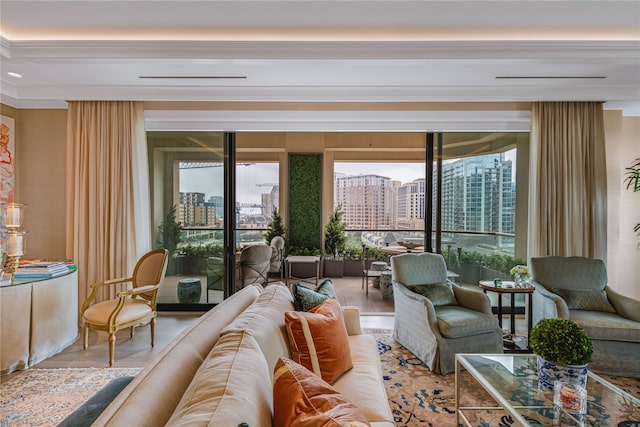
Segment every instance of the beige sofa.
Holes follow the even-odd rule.
[[[95,422],[94,426],[198,426],[215,425],[235,427],[242,423],[255,427],[272,425],[273,413],[272,383],[274,366],[280,357],[289,357],[289,346],[283,313],[293,310],[293,298],[288,288],[283,283],[275,283],[266,287],[251,285],[241,290],[207,313],[168,345],[154,362],[144,368],[105,410]],[[355,404],[373,426],[395,426],[384,387],[376,341],[373,336],[361,333],[358,308],[344,306],[344,315],[354,367],[332,384],[342,395]]]

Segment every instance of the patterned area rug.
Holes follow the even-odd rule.
[[[377,339],[386,390],[397,426],[455,427],[455,377],[454,373],[442,376],[432,373],[419,359],[391,338],[391,330],[366,329],[365,333],[373,334]],[[504,411],[480,411],[472,421],[479,427],[497,426],[506,427],[515,424]],[[464,387],[465,392],[462,397],[467,405],[469,401],[478,406],[495,406],[495,402],[482,388],[478,387]],[[640,399],[640,380],[602,376],[606,379],[636,397]],[[468,384],[475,384],[467,378]]]
[[[138,368],[73,368],[69,369],[28,369],[2,383],[0,390],[2,414],[0,426],[10,426],[14,427],[33,426],[43,427],[48,426],[56,426],[61,422],[71,413],[115,378],[135,375],[142,369]]]
[[[0,390],[1,402],[0,427],[55,426],[116,377],[136,375],[141,368],[105,368],[99,369],[79,368],[75,369],[29,369],[2,383]],[[372,334],[377,338],[386,390],[397,426],[455,427],[455,374],[441,375],[433,374],[420,360],[392,339],[390,330],[366,329],[366,333]],[[509,426],[514,423],[502,413],[493,410],[493,413],[481,413],[477,420],[477,427],[500,426]],[[640,398],[640,380],[612,377],[604,377],[634,396]],[[478,386],[463,396],[483,405],[493,405],[490,397]]]

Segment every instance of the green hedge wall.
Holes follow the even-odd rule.
[[[314,253],[321,253],[321,236],[322,232],[321,219],[322,175],[322,154],[289,154],[289,221],[288,225],[289,239],[289,253],[307,254]]]

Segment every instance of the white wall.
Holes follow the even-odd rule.
[[[605,111],[606,152],[607,156],[608,224],[608,242],[607,269],[610,287],[623,294],[640,300],[640,237],[633,232],[633,227],[640,222],[640,193],[635,193],[626,189],[623,180],[626,167],[630,167],[634,159],[640,158],[640,117],[623,117],[620,111]]]

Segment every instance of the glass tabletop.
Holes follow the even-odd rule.
[[[587,413],[583,415],[572,414],[553,405],[553,391],[541,390],[538,386],[536,356],[519,354],[510,355],[504,354],[489,355],[471,354],[457,354],[456,361],[461,365],[483,386],[501,406],[516,416],[523,425],[540,426],[607,426],[616,427],[625,421],[637,421],[640,414],[640,401],[592,372],[589,372],[587,382]]]
[[[69,269],[69,271],[62,274],[57,275],[53,277],[42,277],[20,278],[13,278],[13,280],[10,279],[10,275],[6,274],[2,281],[0,279],[0,287],[7,287],[16,286],[35,283],[56,278],[65,276],[70,274],[76,271],[75,269]]]

